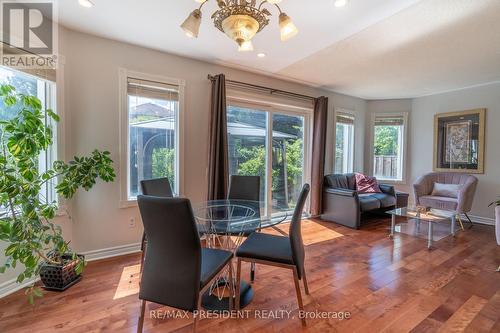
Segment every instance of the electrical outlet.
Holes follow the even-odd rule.
[[[133,217],[132,216],[129,220],[129,228],[135,228],[136,224],[135,218]]]

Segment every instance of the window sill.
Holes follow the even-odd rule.
[[[119,208],[123,209],[127,208],[136,207],[138,206],[137,201],[136,199],[130,199],[126,200],[121,200],[119,204]]]
[[[406,180],[401,180],[389,179],[377,178],[377,182],[380,182],[382,184],[386,184],[401,185],[405,185],[407,184]]]

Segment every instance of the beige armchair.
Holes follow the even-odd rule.
[[[452,173],[429,173],[419,177],[413,186],[415,201],[416,204],[432,208],[454,211],[457,213],[460,224],[463,230],[463,226],[460,215],[464,213],[472,227],[472,222],[467,214],[471,209],[478,181],[476,177],[471,175],[460,173]],[[435,183],[461,185],[455,196],[440,196],[432,195]]]

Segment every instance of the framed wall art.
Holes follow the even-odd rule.
[[[485,124],[486,109],[477,109],[467,111],[436,114],[434,118],[434,159],[433,167],[434,171],[460,172],[473,173],[484,173]]]

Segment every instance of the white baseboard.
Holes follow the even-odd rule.
[[[124,255],[134,253],[140,252],[141,243],[136,243],[132,244],[124,245],[119,246],[84,252],[78,253],[85,255],[86,261],[92,261]],[[39,277],[22,282],[19,285],[16,281],[17,277],[0,284],[0,299],[19,290],[29,286],[35,282],[39,281]]]
[[[495,219],[493,218],[481,217],[479,216],[469,215],[470,218],[473,223],[483,224],[487,225],[491,225],[494,226],[495,224]],[[462,215],[462,220],[464,221],[468,221],[464,215]]]
[[[86,261],[93,261],[108,258],[134,253],[140,252],[141,248],[141,243],[135,243],[113,247],[95,250],[84,252],[79,252],[79,254],[84,254]]]
[[[39,280],[39,276],[25,281],[21,283],[17,283],[16,280],[18,278],[14,278],[5,282],[1,284],[0,285],[0,298],[2,298],[17,291],[22,289],[31,285]]]

